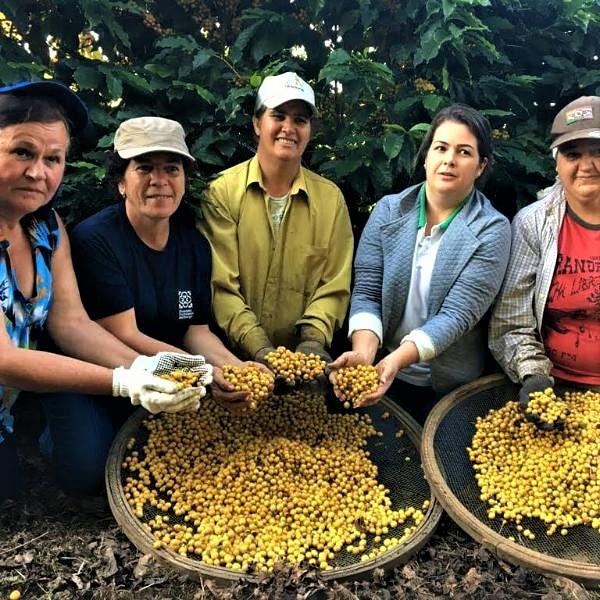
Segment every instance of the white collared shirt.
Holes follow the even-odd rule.
[[[395,350],[403,341],[413,341],[417,347],[420,357],[432,357],[434,353],[433,345],[428,335],[419,329],[427,320],[429,294],[432,274],[441,240],[445,230],[436,224],[431,229],[430,235],[425,237],[425,226],[418,229],[413,257],[409,291],[407,296],[404,313],[398,329],[394,334],[390,344],[386,349],[391,352]],[[431,386],[430,366],[428,362],[423,361],[409,366],[399,372],[397,377],[414,385],[425,386]],[[379,338],[381,344],[383,334],[381,321],[375,316],[365,312],[356,314],[349,319],[349,338],[355,330],[366,329],[373,331]]]

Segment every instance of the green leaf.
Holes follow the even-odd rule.
[[[170,65],[154,63],[147,63],[144,68],[149,72],[162,78],[169,78],[174,76],[176,72],[176,68],[171,67]]]
[[[128,48],[130,47],[130,42],[128,34],[113,13],[111,3],[107,0],[80,0],[80,4],[84,15],[87,20],[91,30],[98,26],[103,26],[120,40],[123,45]]]
[[[271,56],[280,51],[288,45],[288,39],[284,31],[280,28],[276,27],[271,33],[270,35],[266,35],[259,38],[252,43],[251,53],[254,60],[258,63],[267,56]]]
[[[81,89],[95,90],[100,86],[101,80],[101,75],[98,69],[82,65],[75,70],[73,77]]]
[[[430,114],[433,114],[437,112],[442,104],[445,102],[446,98],[433,94],[429,95],[423,96],[422,102],[423,106],[427,109]]]
[[[447,19],[452,15],[456,7],[455,2],[452,0],[442,0],[442,6],[444,18]]]
[[[110,73],[105,74],[108,91],[111,98],[116,99],[121,98],[123,93],[123,89],[122,80]]]
[[[581,87],[585,87],[600,83],[600,70],[589,70],[583,69],[581,76],[578,77],[578,82]]]
[[[379,11],[376,4],[370,0],[357,0],[360,7],[360,12],[362,25],[364,29],[367,29],[377,22],[377,18],[379,17]]]
[[[401,99],[394,104],[393,109],[394,113],[401,115],[407,112],[417,104],[421,102],[421,96],[416,95]]]
[[[529,174],[537,174],[541,175],[545,174],[546,166],[544,161],[534,153],[516,148],[509,148],[506,154],[508,160],[522,168]]]
[[[515,113],[509,110],[493,109],[479,109],[479,112],[484,115],[490,117],[496,117],[515,116]]]
[[[97,147],[100,148],[109,148],[113,145],[114,135],[111,133],[101,137],[97,143]]]
[[[102,181],[106,174],[106,169],[103,167],[96,164],[79,160],[81,161],[67,162],[68,166],[72,169],[82,170],[92,174],[98,181]]]
[[[139,91],[146,93],[151,93],[154,91],[152,87],[148,81],[138,74],[128,70],[120,72],[121,79],[129,85]]]
[[[173,87],[186,89],[193,92],[199,96],[207,102],[212,104],[216,103],[216,99],[214,95],[211,91],[206,88],[194,83],[186,82],[178,80],[174,80],[172,83]]]
[[[196,53],[192,62],[192,68],[197,69],[205,65],[212,58],[216,55],[214,51],[208,48],[200,48]]]
[[[447,63],[448,62],[444,61],[444,65],[442,69],[442,86],[445,92],[449,89],[449,72],[447,67]]]
[[[383,141],[383,149],[388,159],[392,160],[392,159],[396,158],[401,151],[404,141],[404,136],[393,132],[389,132],[384,135]]]
[[[241,31],[230,51],[230,57],[234,64],[240,61],[242,57],[244,49],[246,48],[250,41],[263,24],[259,20]]]
[[[360,18],[360,12],[357,10],[351,10],[343,13],[340,18],[338,23],[339,27],[339,33],[342,34],[351,29],[357,24]]]
[[[413,138],[419,139],[423,138],[429,129],[429,123],[418,123],[412,126],[408,131]]]
[[[251,77],[250,78],[250,84],[253,88],[257,88],[261,85],[263,78],[259,73],[253,73]]]
[[[191,53],[198,49],[198,45],[192,36],[168,36],[170,37],[165,37],[159,40],[155,45],[159,48],[179,50]]]
[[[382,156],[380,160],[374,160],[369,171],[369,175],[374,187],[377,192],[377,196],[388,192],[392,186],[393,179],[389,161],[384,160]]]
[[[438,56],[445,43],[453,38],[453,35],[444,28],[438,28],[427,29],[421,38],[421,44],[415,53],[413,63],[415,67],[424,62],[428,63],[433,59]]]
[[[417,134],[426,133],[431,125],[428,123],[418,123],[414,125],[409,129],[410,134],[411,133]]]
[[[363,164],[363,160],[360,158],[344,159],[335,159],[321,165],[321,172],[333,179],[334,181],[338,181],[354,172]]]
[[[218,135],[213,128],[207,128],[195,141],[191,148],[191,153],[199,160],[203,163],[218,166],[223,166],[224,162],[222,158],[211,146],[218,137]]]

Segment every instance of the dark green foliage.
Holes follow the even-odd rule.
[[[187,198],[199,205],[206,180],[220,169],[249,157],[255,148],[250,119],[256,90],[265,75],[295,69],[316,88],[321,115],[305,160],[308,166],[337,182],[344,190],[354,221],[360,229],[370,206],[383,194],[400,189],[423,175],[412,171],[416,150],[434,112],[454,101],[465,102],[481,110],[491,119],[496,138],[495,166],[485,190],[499,209],[509,215],[535,198],[536,191],[553,180],[553,164],[547,148],[549,126],[558,107],[583,94],[600,94],[600,7],[599,0],[340,0],[331,2],[320,0],[4,0],[0,36],[0,82],[51,76],[75,86],[90,107],[93,126],[72,149],[70,166],[58,205],[65,220],[74,222],[112,200],[113,193],[103,182],[103,157],[121,120],[146,113],[175,118],[184,124],[190,146],[200,164]]]

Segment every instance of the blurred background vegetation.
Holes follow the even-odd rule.
[[[255,149],[250,119],[256,90],[264,76],[294,69],[316,89],[321,116],[305,158],[305,165],[334,180],[343,190],[358,234],[376,199],[420,179],[423,173],[412,170],[416,149],[433,114],[452,101],[469,103],[491,118],[496,145],[495,164],[484,189],[499,210],[510,216],[554,179],[553,162],[547,149],[549,127],[558,108],[581,95],[600,95],[600,0],[2,0],[0,7],[0,82],[52,77],[71,85],[89,105],[92,125],[74,146],[58,207],[63,218],[71,224],[112,201],[113,194],[103,182],[105,153],[121,120],[148,113],[177,119],[185,126],[189,145],[201,165],[187,199],[200,206],[206,180],[223,168],[250,157]]]

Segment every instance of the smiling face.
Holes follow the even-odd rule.
[[[68,145],[68,134],[64,123],[59,121],[49,123],[29,122],[7,126],[0,129],[0,215],[10,219],[18,219],[38,209],[49,201],[56,192],[63,176]]]
[[[273,159],[285,161],[294,161],[299,164],[303,153],[310,139],[311,131],[310,109],[307,104],[299,100],[292,100],[274,108],[266,108],[259,117],[253,117],[254,130],[259,140],[258,147],[258,154],[261,159]]]
[[[577,205],[582,204],[588,205],[593,202],[600,206],[600,140],[588,139],[582,139],[564,143],[560,146],[556,158],[556,170],[564,187],[567,200],[577,213]]]
[[[126,211],[130,221],[135,224],[147,219],[154,220],[168,219],[178,208],[185,191],[185,173],[182,159],[176,155],[167,153],[157,152],[139,156],[130,160],[119,184],[119,193],[125,197]]]
[[[479,153],[477,139],[468,127],[462,123],[448,120],[442,122],[434,132],[431,144],[425,157],[426,189],[428,199],[435,197],[439,198],[447,205],[456,205],[466,198],[473,188],[476,180],[483,172],[487,163],[487,159],[481,159]]]

